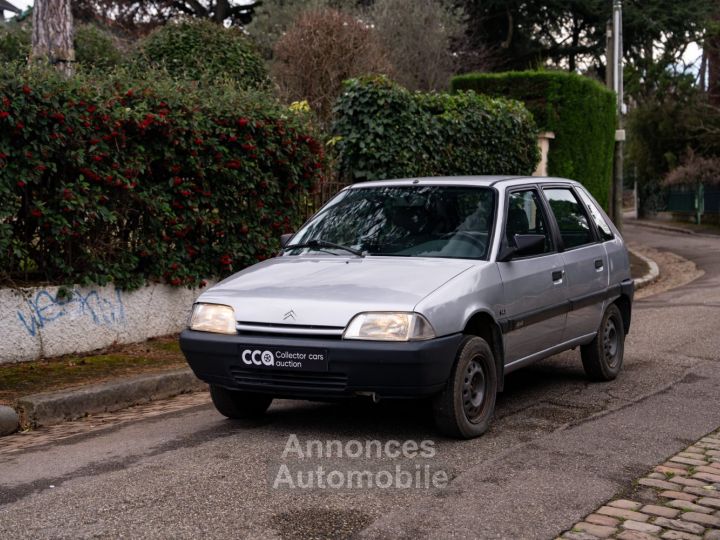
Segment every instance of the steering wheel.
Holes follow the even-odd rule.
[[[462,240],[472,244],[480,249],[484,253],[486,246],[484,241],[478,238],[470,232],[466,231],[459,230],[443,235],[442,238],[457,238],[458,240]]]

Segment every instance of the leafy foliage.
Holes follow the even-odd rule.
[[[30,53],[31,35],[31,31],[29,25],[21,25],[14,21],[0,24],[0,62],[25,61]]]
[[[548,160],[548,173],[552,176],[566,177],[580,181],[588,188],[601,205],[607,207],[612,177],[615,121],[615,97],[613,93],[591,79],[573,74],[561,72],[508,72],[496,74],[469,74],[455,77],[452,81],[452,88],[456,91],[473,89],[478,92],[495,96],[508,96],[522,101],[533,114],[540,129],[553,132],[556,138],[551,142]]]
[[[123,55],[111,34],[105,30],[95,25],[81,24],[75,27],[74,44],[77,62],[84,68],[89,69],[97,68],[106,69],[119,65],[123,62]],[[25,62],[31,49],[31,25],[25,23],[21,24],[12,21],[6,24],[0,24],[0,62]]]
[[[573,71],[582,69],[605,77],[605,26],[612,13],[612,3],[608,0],[586,0],[581,2],[565,0],[546,0],[542,2],[530,2],[518,0],[489,0],[477,1],[459,0],[455,3],[468,13],[468,37],[470,47],[476,49],[486,46],[494,47],[497,63],[501,69],[534,69],[547,63]],[[714,0],[686,0],[682,2],[668,2],[664,0],[624,0],[623,5],[623,42],[625,59],[635,68],[632,73],[641,78],[655,65],[661,65],[661,71],[677,63],[689,42],[701,39],[705,20],[718,3]]]
[[[123,55],[111,34],[95,25],[86,24],[76,25],[74,38],[76,57],[76,61],[85,67],[104,69],[108,69],[122,64],[123,60]]]
[[[196,84],[175,81],[153,71],[140,79],[118,72],[95,79],[82,75],[67,80],[51,72],[18,68],[0,72],[0,253],[0,280],[34,279],[81,284],[114,282],[125,289],[139,286],[150,280],[179,285],[197,285],[203,278],[224,275],[265,258],[277,250],[279,233],[293,230],[304,217],[308,191],[321,175],[324,163],[322,146],[306,128],[305,118],[262,95],[241,91],[228,82],[199,90]]]
[[[183,21],[176,24],[171,23],[156,30],[144,39],[140,46],[142,53],[137,61],[142,65],[152,64],[162,66],[175,77],[195,80],[227,78],[233,80],[240,88],[251,89],[267,86],[267,76],[263,61],[242,31],[235,28],[226,28],[205,20]]]
[[[503,99],[493,99],[470,92],[455,95],[412,93],[383,77],[367,77],[346,82],[344,92],[335,105],[334,141],[339,158],[340,173],[349,180],[356,181],[436,175],[531,174],[539,160],[535,124],[531,115],[520,103]]]

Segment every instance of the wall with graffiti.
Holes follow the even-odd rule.
[[[130,292],[125,292],[111,285],[103,287],[47,287],[24,289],[0,289],[0,364],[95,350],[112,345],[142,341],[148,338],[178,332],[186,325],[191,306],[200,291],[175,288],[164,285],[154,285]]]

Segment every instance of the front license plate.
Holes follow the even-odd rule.
[[[309,371],[328,371],[328,350],[322,349],[267,346],[254,345],[252,346],[240,346],[240,358],[243,364],[248,367],[282,370]]]

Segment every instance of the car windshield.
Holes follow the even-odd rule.
[[[494,220],[495,194],[493,189],[464,186],[412,186],[380,186],[349,189],[337,195],[294,236],[289,246],[317,242],[326,244],[320,247],[289,249],[288,254],[293,255],[315,251],[330,252],[336,255],[347,255],[341,250],[326,245],[331,243],[361,251],[368,255],[486,259]]]

